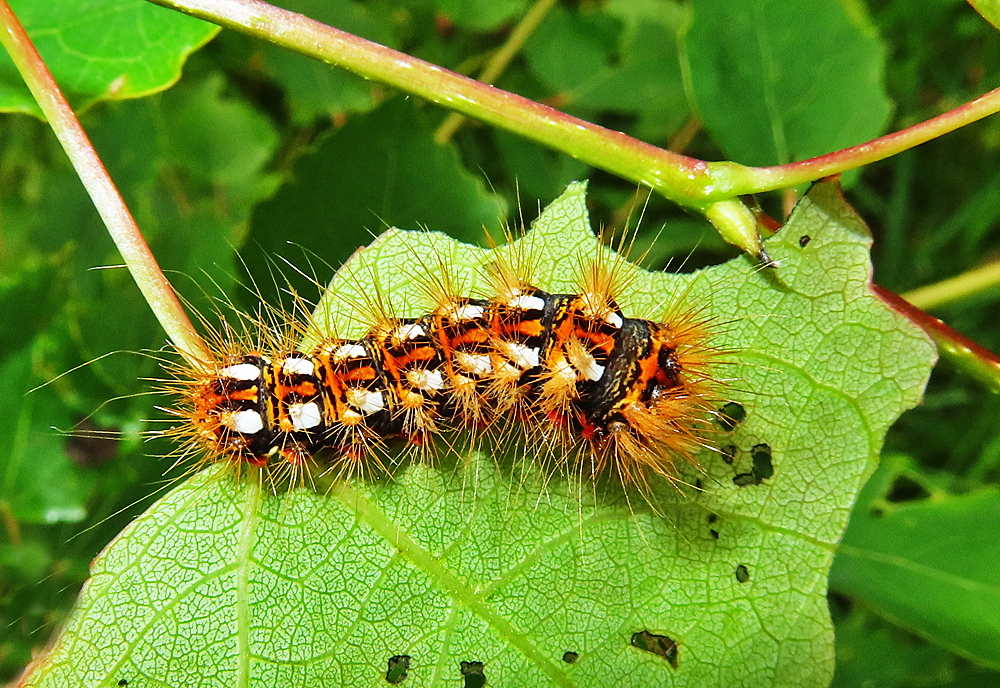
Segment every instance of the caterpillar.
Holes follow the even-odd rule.
[[[413,317],[399,317],[381,290],[367,296],[368,329],[355,338],[338,337],[309,317],[305,323],[279,322],[277,329],[287,332],[317,331],[309,345],[294,343],[294,336],[257,336],[253,346],[232,337],[218,337],[219,355],[198,374],[181,375],[181,404],[172,412],[185,421],[177,429],[189,449],[237,466],[263,468],[268,475],[302,475],[313,462],[344,478],[378,469],[392,472],[385,446],[396,438],[428,456],[436,436],[464,432],[475,438],[487,436],[500,443],[515,435],[537,456],[551,456],[556,469],[581,475],[614,476],[624,485],[647,491],[653,475],[679,486],[678,458],[699,467],[695,454],[704,447],[714,448],[710,438],[724,395],[717,371],[723,352],[711,345],[711,324],[694,309],[675,302],[658,320],[628,316],[619,305],[619,295],[626,285],[619,260],[596,255],[582,261],[575,291],[548,291],[535,285],[528,255],[510,261],[493,251],[482,268],[488,288],[477,294],[463,293],[444,264],[422,277],[430,308]],[[266,333],[276,329],[255,323]]]

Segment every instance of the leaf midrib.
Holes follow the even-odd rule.
[[[571,680],[523,633],[518,630],[505,618],[496,612],[487,604],[482,595],[448,569],[443,562],[414,540],[391,520],[389,516],[363,495],[344,483],[333,493],[339,500],[355,509],[356,517],[397,550],[405,560],[422,571],[449,597],[460,602],[470,611],[487,623],[525,657],[531,661],[557,685],[567,688],[575,688],[576,683]]]

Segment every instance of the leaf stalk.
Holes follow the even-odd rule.
[[[170,284],[164,275],[132,216],[76,116],[7,1],[0,0],[0,39],[28,86],[84,185],[142,294],[178,351],[194,366],[200,367],[211,358],[202,340],[192,325]]]
[[[920,123],[871,141],[810,159],[772,167],[748,167],[729,162],[709,163],[711,174],[719,180],[720,186],[739,194],[760,193],[811,182],[823,177],[848,171],[892,156],[991,115],[1000,112],[1000,88],[997,88],[959,107]]]

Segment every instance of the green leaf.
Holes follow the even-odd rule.
[[[995,27],[1000,29],[1000,0],[967,0],[976,10],[981,15]]]
[[[624,25],[619,34],[616,58],[605,64],[569,94],[569,109],[585,113],[597,110],[637,114],[638,120],[633,136],[648,141],[665,140],[681,126],[689,115],[681,71],[678,40],[680,30],[689,20],[689,9],[673,2],[651,2],[631,0],[618,0],[607,5],[608,14],[622,20]]]
[[[829,688],[915,688],[991,688],[997,685],[998,674],[957,656],[944,648],[897,627],[867,610],[865,605],[852,605],[846,615],[836,613],[837,605],[832,603],[836,628],[837,664],[834,680]]]
[[[140,97],[167,88],[179,78],[181,66],[188,55],[211,39],[220,30],[217,26],[149,4],[143,0],[21,0],[10,3],[55,79],[76,110],[85,108],[97,101]],[[6,52],[0,54],[0,111],[14,111],[40,115],[40,110]]]
[[[163,127],[167,135],[162,145],[167,160],[186,169],[200,181],[226,188],[255,187],[257,178],[270,160],[277,145],[277,136],[269,120],[243,100],[225,96],[223,75],[214,72],[198,84],[185,83],[165,94],[162,100],[162,117],[166,120]]]
[[[409,656],[407,685],[455,685],[481,661],[487,685],[632,686],[669,685],[827,686],[833,670],[833,636],[825,595],[827,573],[857,491],[875,466],[885,430],[901,411],[918,402],[935,353],[921,332],[870,293],[869,236],[831,184],[816,185],[767,248],[783,267],[765,272],[744,258],[688,275],[651,274],[623,264],[624,276],[633,280],[623,306],[634,316],[654,316],[680,294],[717,324],[716,343],[735,352],[725,374],[747,415],[726,439],[733,465],[712,452],[701,457],[707,475],[689,469],[687,480],[701,479],[705,489],[682,495],[662,481],[653,488],[654,512],[637,496],[534,473],[480,452],[438,457],[436,465],[407,465],[390,480],[343,483],[321,495],[302,488],[274,496],[253,481],[235,485],[224,465],[209,469],[175,489],[123,532],[94,563],[93,575],[64,631],[26,677],[24,686],[151,684],[202,686],[384,685],[391,658]],[[390,230],[339,271],[317,313],[347,331],[359,314],[349,306],[374,289],[373,275],[402,317],[424,309],[416,277],[447,261],[475,290],[487,252],[438,234]],[[536,259],[539,285],[556,291],[574,289],[577,260],[601,251],[589,227],[583,184],[574,184],[544,212],[520,246]],[[770,445],[773,476],[738,488],[765,444]]]
[[[685,40],[693,94],[706,127],[732,160],[748,165],[773,165],[816,156],[875,138],[882,132],[892,108],[882,86],[885,51],[871,28],[848,14],[841,0],[810,0],[806,2],[786,2],[782,0],[693,0],[693,21]]]
[[[617,40],[618,23],[605,13],[591,12],[571,12],[557,4],[526,42],[523,50],[525,58],[534,71],[545,84],[558,93],[569,92],[582,87],[598,73],[610,59]]]
[[[533,73],[567,112],[593,120],[605,112],[627,114],[638,118],[632,135],[649,141],[666,140],[689,117],[680,65],[678,39],[679,29],[687,23],[689,11],[673,1],[624,0],[608,3],[599,7],[570,11],[559,5],[555,6],[524,46],[524,56]],[[516,170],[519,179],[525,172]]]
[[[344,70],[278,47],[257,42],[252,47],[258,53],[250,63],[260,65],[265,75],[284,89],[285,98],[293,119],[300,123],[308,123],[320,116],[329,116],[336,113],[367,112],[375,107],[380,86]],[[300,13],[320,22],[389,47],[398,48],[398,41],[393,34],[390,14],[350,0],[295,0],[281,3],[283,8]]]
[[[1000,490],[986,489],[963,495],[951,495],[933,490],[927,499],[892,501],[894,488],[910,487],[916,493],[920,485],[908,476],[913,473],[905,459],[897,456],[886,462],[864,488],[831,573],[831,585],[842,592],[859,597],[884,617],[946,648],[995,669],[1000,667],[1000,584],[996,575],[1000,560],[1000,545],[992,525],[1000,521]]]

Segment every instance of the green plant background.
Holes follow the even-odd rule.
[[[311,261],[320,279],[386,226],[429,227],[473,243],[505,221],[528,222],[573,179],[590,178],[588,204],[596,226],[621,223],[635,187],[529,142],[472,124],[443,147],[430,137],[446,113],[324,66],[226,32],[191,54],[214,34],[210,28],[175,16],[140,2],[22,2],[11,3],[38,40],[40,50],[83,114],[85,126],[172,280],[197,310],[208,313],[220,292],[245,305],[254,299],[236,284],[270,273],[275,254],[300,265]],[[98,218],[46,125],[14,113],[0,119],[0,405],[7,420],[0,427],[0,665],[5,677],[18,672],[66,614],[99,550],[160,494],[168,445],[142,439],[160,399],[146,395],[164,337],[123,269],[91,270],[120,262]],[[771,164],[854,143],[932,116],[999,84],[1000,42],[995,30],[959,1],[812,2],[807,22],[780,3],[622,1],[559,4],[503,76],[498,85],[665,146],[697,110],[703,123],[686,150],[704,158]],[[924,406],[905,415],[886,439],[891,455],[862,497],[831,578],[837,639],[836,685],[993,685],[1000,662],[995,611],[997,544],[978,540],[995,512],[1000,446],[997,399],[942,366],[934,373]],[[875,232],[875,281],[900,292],[971,268],[998,248],[1000,124],[994,118],[874,166],[849,179],[848,197]],[[459,71],[475,71],[503,40],[527,2],[343,2],[284,3],[293,9]],[[660,234],[647,263],[661,268],[671,256],[687,256],[686,269],[732,257],[706,224],[652,198],[642,214],[643,241]],[[946,321],[994,350],[998,348],[996,292],[942,309]],[[15,113],[34,107],[11,67],[0,66],[0,104]],[[118,437],[112,444],[61,435],[87,416],[86,426]],[[29,389],[109,352],[116,352],[25,396]],[[771,214],[782,216],[782,197],[762,198]],[[74,7],[98,14],[98,22],[80,22]],[[124,101],[172,85],[183,62],[184,77],[162,93]],[[914,542],[913,519],[929,524]],[[847,54],[856,71],[837,67]],[[116,65],[102,78],[96,65]]]

